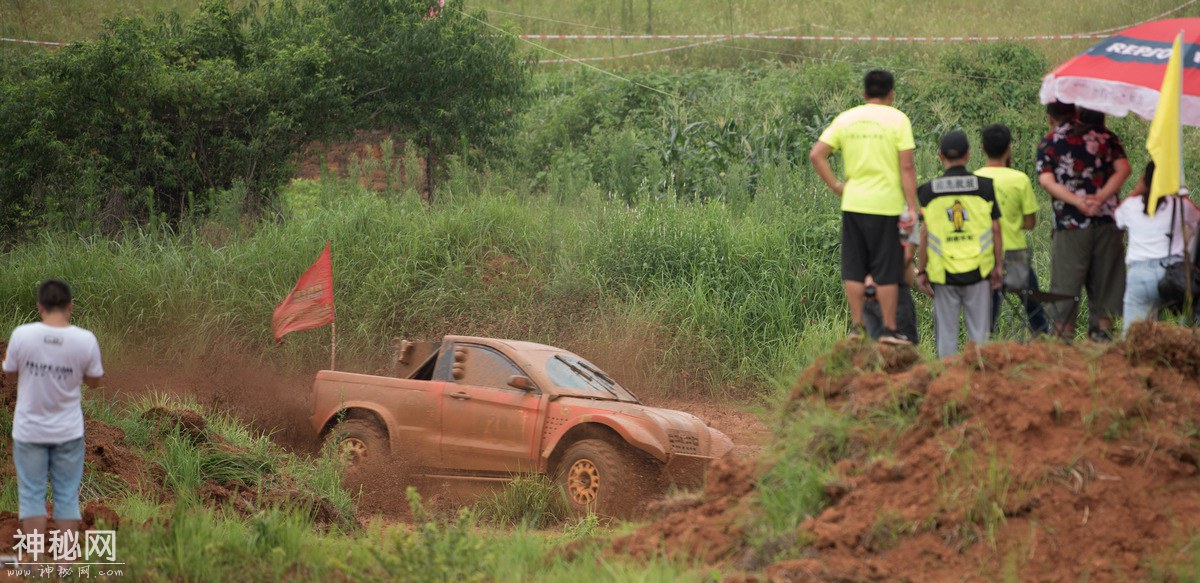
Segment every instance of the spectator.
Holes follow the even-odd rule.
[[[1154,216],[1150,216],[1146,201],[1155,166],[1152,161],[1147,167],[1142,179],[1115,212],[1115,220],[1117,227],[1128,232],[1129,241],[1125,258],[1126,268],[1126,280],[1123,303],[1123,314],[1126,331],[1130,323],[1142,320],[1157,320],[1162,305],[1158,285],[1165,275],[1167,266],[1183,261],[1185,257],[1184,241],[1188,240],[1187,255],[1194,260],[1196,227],[1200,219],[1200,210],[1186,197],[1167,196],[1159,199]],[[1179,212],[1182,212],[1183,232],[1180,223]]]
[[[965,167],[969,157],[969,140],[962,131],[951,131],[941,138],[938,155],[945,169],[944,175],[918,187],[918,194],[925,220],[921,236],[917,283],[920,289],[933,297],[936,341],[939,359],[958,353],[959,320],[961,312],[965,320],[968,339],[977,343],[987,342],[990,333],[993,291],[1002,286],[1003,254],[1000,207],[996,203],[992,179],[971,174]]]
[[[1001,212],[1001,226],[1004,244],[1004,286],[1011,291],[1039,290],[1038,280],[1032,266],[1032,254],[1028,247],[1024,231],[1031,231],[1036,225],[1037,203],[1029,177],[1022,172],[1011,168],[1011,133],[1008,127],[1002,124],[993,124],[983,129],[981,143],[987,158],[987,164],[974,174],[992,179],[997,204]],[[1022,301],[1030,329],[1035,333],[1045,333],[1049,331],[1049,324],[1040,302],[1024,297]],[[996,332],[996,326],[1003,300],[1004,289],[995,293],[993,300],[993,317],[992,332]]]
[[[1105,127],[1103,115],[1090,110],[1080,110],[1080,119],[1075,119],[1074,106],[1055,102],[1047,105],[1047,112],[1053,129],[1042,141],[1037,150],[1038,183],[1052,196],[1055,216],[1051,254],[1051,293],[1078,298],[1082,288],[1086,288],[1090,314],[1089,337],[1097,342],[1110,340],[1114,317],[1120,313],[1125,279],[1122,237],[1114,222],[1118,193],[1130,172],[1130,166],[1119,138]],[[1056,334],[1066,338],[1073,337],[1078,308],[1078,301],[1066,300],[1050,304],[1048,311],[1053,320]]]
[[[914,343],[919,343],[915,306],[911,291],[915,277],[913,266],[920,237],[919,229],[913,228],[908,235],[902,235],[902,245],[904,257],[904,273],[898,288],[898,300],[896,316],[896,329]],[[875,299],[875,283],[869,274],[865,280],[866,292],[866,300],[864,305],[863,318],[864,327],[871,340],[877,340],[886,330],[882,320],[879,304]]]
[[[915,215],[904,211],[906,201],[910,209],[917,209],[915,172],[913,160],[914,141],[910,122],[906,115],[891,106],[894,100],[894,78],[890,72],[875,70],[867,73],[864,79],[864,96],[866,103],[839,114],[821,136],[810,152],[810,159],[819,176],[835,194],[842,197],[842,257],[841,274],[852,318],[851,335],[860,335],[863,330],[863,313],[867,274],[872,275],[885,331],[879,337],[880,342],[895,344],[911,344],[912,340],[897,330],[896,313],[903,268],[903,253],[899,242],[901,230],[907,232],[916,226]],[[837,179],[829,160],[830,156],[840,149],[846,177],[845,183]]]
[[[39,532],[45,534],[47,525],[45,498],[48,474],[52,486],[56,527],[64,531],[77,531],[80,521],[79,492],[84,466],[84,421],[81,406],[81,381],[96,387],[103,374],[99,345],[90,331],[70,325],[73,303],[70,290],[66,283],[51,278],[38,287],[37,300],[41,322],[22,325],[13,330],[2,367],[9,381],[17,384],[17,397],[12,430],[14,462],[17,476],[19,497],[19,515],[24,533]]]

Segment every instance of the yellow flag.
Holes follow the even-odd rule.
[[[1180,120],[1180,105],[1182,90],[1182,31],[1175,40],[1161,88],[1157,109],[1148,134],[1146,146],[1155,164],[1155,171],[1146,204],[1152,216],[1161,197],[1177,194],[1182,186],[1182,126]]]

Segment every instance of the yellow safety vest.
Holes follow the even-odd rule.
[[[942,176],[922,187],[922,206],[927,234],[927,249],[926,272],[931,283],[946,284],[948,274],[978,274],[980,279],[986,278],[995,267],[993,224],[994,195],[989,196],[980,191],[980,178],[967,173]]]

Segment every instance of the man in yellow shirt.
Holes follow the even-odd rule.
[[[859,335],[863,329],[863,312],[866,275],[872,276],[885,330],[878,341],[893,344],[911,344],[912,340],[897,330],[896,315],[900,283],[903,278],[904,258],[900,240],[901,231],[908,232],[916,226],[915,212],[906,212],[904,208],[918,209],[913,151],[915,146],[910,122],[906,115],[891,106],[894,100],[894,76],[887,71],[873,70],[866,74],[864,80],[864,96],[866,103],[839,114],[821,136],[810,152],[810,161],[821,178],[834,193],[842,198],[842,251],[841,274],[852,318],[852,335]],[[841,151],[845,181],[838,180],[828,159],[835,151]]]
[[[1038,207],[1031,181],[1027,175],[1011,167],[1011,132],[1004,124],[992,124],[982,131],[982,146],[987,158],[987,164],[974,173],[978,176],[992,178],[997,203],[1002,213],[1000,221],[1004,244],[1004,287],[1009,290],[1025,290],[1038,291],[1039,284],[1032,266],[1032,254],[1027,244],[1024,231],[1031,231],[1036,225],[1036,214]],[[1049,333],[1049,323],[1041,302],[1024,297],[1023,302],[1030,329],[1036,334]],[[996,331],[996,324],[1003,299],[1003,290],[996,292],[993,302],[993,317],[992,332]]]

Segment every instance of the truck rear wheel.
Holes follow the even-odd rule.
[[[628,518],[633,516],[643,500],[644,495],[658,479],[653,464],[639,458],[634,454],[605,441],[597,439],[585,439],[568,446],[558,467],[557,480],[565,492],[568,503],[577,515],[586,514],[589,510],[600,516],[618,518]]]
[[[352,467],[386,458],[389,452],[388,441],[385,431],[375,422],[367,419],[353,418],[344,421],[336,426],[330,433],[328,439],[333,442],[339,457],[347,467]]]

